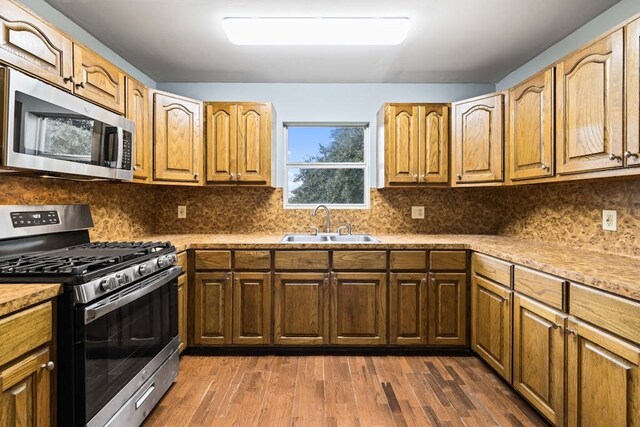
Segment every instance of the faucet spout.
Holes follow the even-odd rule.
[[[325,233],[329,233],[331,232],[330,223],[330,212],[329,208],[325,205],[318,205],[313,211],[311,215],[314,218],[317,214],[318,210],[322,208],[323,209],[325,210]]]

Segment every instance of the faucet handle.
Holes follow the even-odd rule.
[[[345,225],[338,227],[337,232],[338,235],[340,235],[342,230],[345,229],[347,230],[347,234],[350,235],[351,235],[351,223],[349,222],[348,221]]]
[[[318,235],[320,230],[319,231],[319,227],[315,226],[312,226],[310,227],[313,233],[313,235]]]

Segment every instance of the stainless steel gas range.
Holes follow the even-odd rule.
[[[175,248],[167,242],[90,242],[88,230],[94,225],[87,205],[68,205],[64,206],[0,206],[0,283],[64,283],[64,291],[58,302],[57,335],[58,361],[58,426],[139,426],[175,380],[178,370],[177,276],[183,271],[174,264],[176,260]]]

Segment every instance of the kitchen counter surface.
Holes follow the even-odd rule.
[[[51,299],[56,297],[62,293],[63,289],[62,284],[0,284],[0,317],[10,314],[19,310]]]
[[[179,252],[188,249],[359,249],[467,249],[493,256],[518,264],[529,267],[573,281],[584,284],[625,297],[640,301],[640,277],[636,267],[640,265],[640,258],[636,258],[579,249],[548,243],[501,236],[475,235],[374,235],[382,241],[378,243],[339,244],[320,243],[314,244],[301,244],[279,243],[284,235],[224,234],[183,234],[179,235],[159,235],[145,236],[143,240],[170,240]]]

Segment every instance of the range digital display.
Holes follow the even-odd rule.
[[[29,227],[46,225],[59,224],[60,222],[59,216],[57,211],[41,211],[39,212],[11,212],[11,218],[14,229],[15,228]]]

